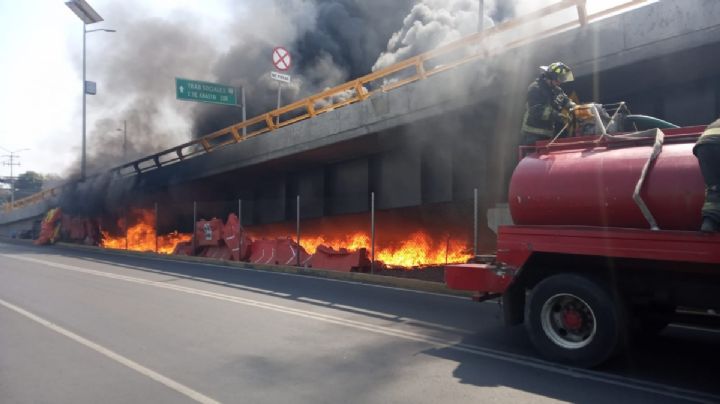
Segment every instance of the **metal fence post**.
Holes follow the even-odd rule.
[[[474,190],[474,228],[473,232],[474,236],[474,242],[473,247],[474,255],[477,256],[478,252],[478,190],[476,187]]]
[[[158,242],[158,222],[159,224],[158,215],[158,204],[156,201],[154,205],[155,215],[155,221],[154,225],[155,235],[155,253],[159,253]]]
[[[124,221],[125,249],[128,250],[128,230],[129,226],[128,217],[128,210],[126,206],[124,209]]]
[[[375,270],[375,196],[374,192],[371,192],[371,274],[374,274]]]
[[[301,259],[300,258],[301,253],[300,238],[301,234],[300,233],[300,195],[297,195],[296,219],[297,227],[297,265],[299,268]]]
[[[196,253],[197,245],[196,234],[197,212],[197,203],[195,200],[193,203],[193,214],[192,235],[192,255],[194,256]]]
[[[243,244],[244,238],[242,222],[242,199],[238,199],[238,223],[239,229],[238,227],[239,246],[238,259],[240,262],[241,258],[240,254],[242,254],[243,250]]]

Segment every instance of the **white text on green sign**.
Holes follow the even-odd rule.
[[[183,100],[222,104],[225,105],[237,105],[237,100],[235,88],[228,86],[213,83],[176,78],[176,95],[178,100]]]

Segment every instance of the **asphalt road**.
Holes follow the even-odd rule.
[[[462,298],[302,276],[75,250],[0,243],[0,403],[120,403],[137,402],[342,403],[592,402],[720,402],[720,333],[673,326],[632,353],[594,371],[563,367],[538,359],[521,327],[503,328],[497,304],[472,302]]]

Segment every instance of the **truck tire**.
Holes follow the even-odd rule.
[[[626,331],[623,308],[602,285],[585,277],[573,274],[558,274],[543,280],[531,291],[525,307],[525,324],[531,340],[541,355],[551,360],[579,367],[593,367],[602,363],[612,356],[624,342]]]

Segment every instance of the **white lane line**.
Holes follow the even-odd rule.
[[[329,302],[300,296],[297,300],[319,305],[330,307],[334,307],[349,311],[353,311],[386,318],[411,325],[415,325],[443,330],[470,335],[475,331],[440,324],[407,317],[401,317],[391,314],[374,311],[346,305],[336,304]],[[251,287],[235,283],[213,280],[215,279],[206,278],[172,272],[141,267],[123,264],[119,264],[103,260],[87,259],[97,263],[130,269],[134,269],[142,271],[173,276],[177,278],[196,280],[212,284],[224,286],[230,286],[238,289],[270,295],[284,297],[291,297],[290,294],[263,289]],[[491,301],[484,301],[487,303],[493,303],[497,305],[497,302]]]
[[[383,285],[338,279],[328,278],[318,276],[281,272],[266,270],[231,266],[202,262],[190,262],[150,256],[126,256],[130,258],[144,259],[171,263],[197,266],[197,265],[223,269],[227,270],[229,269],[273,275],[307,278],[325,281],[385,289],[395,290],[412,293],[436,296],[446,298],[457,299],[465,301],[469,300],[469,296],[462,296],[433,292]],[[89,260],[117,265],[115,262],[89,258],[82,258]],[[111,251],[102,251],[97,251],[98,254],[120,255]]]
[[[135,371],[160,383],[200,403],[219,404],[219,402],[200,393],[186,386],[135,362],[115,352],[55,324],[4,300],[0,299],[0,305],[5,307],[56,332],[81,344]]]
[[[0,254],[0,256],[39,264],[60,269],[165,289],[186,293],[273,311],[366,331],[429,344],[439,349],[453,350],[524,366],[578,379],[582,379],[683,400],[704,403],[720,403],[720,396],[682,388],[589,370],[564,366],[543,360],[484,347],[461,343],[449,339],[416,333],[310,311],[214,292],[123,275],[105,272],[21,256]]]

